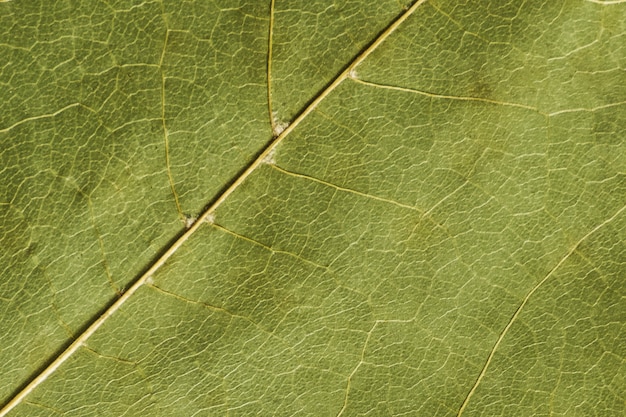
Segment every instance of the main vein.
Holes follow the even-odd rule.
[[[300,115],[283,131],[278,135],[248,167],[205,211],[187,231],[167,249],[165,253],[139,278],[99,317],[81,334],[75,339],[73,343],[17,394],[0,411],[0,417],[4,417],[38,386],[42,383],[78,350],[104,323],[111,316],[144,284],[201,226],[206,221],[211,218],[215,211],[252,173],[256,168],[263,164],[265,159],[305,118],[316,109],[318,105],[348,77],[353,70],[359,65],[412,14],[421,5],[427,0],[418,0],[381,33],[376,40],[357,57],[351,63],[342,73],[338,75],[328,87],[318,95]]]

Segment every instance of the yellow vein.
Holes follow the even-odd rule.
[[[537,112],[542,114],[537,108],[522,104],[510,102],[506,102],[495,100],[485,98],[447,95],[432,93],[410,88],[381,84],[360,79],[351,76],[352,81],[372,87],[392,90],[417,94],[427,97],[440,99],[444,99],[462,101],[472,101],[505,106],[520,108]]]
[[[58,321],[65,331],[68,337],[69,338],[73,338],[74,334],[72,331],[70,326],[63,320],[61,315],[56,305],[57,303],[57,296],[58,292],[48,274],[43,274],[44,277],[49,287],[51,294],[52,300],[50,304],[52,309],[53,310]]]
[[[344,397],[344,401],[342,407],[339,411],[336,417],[341,417],[341,416],[347,408],[348,404],[349,395],[351,390],[351,385],[352,379],[361,366],[364,362],[365,358],[365,354],[372,334],[379,322],[377,320],[367,334],[361,353],[359,362],[358,363],[351,372],[348,377]]]
[[[613,5],[617,4],[626,3],[626,0],[588,0],[586,1],[602,5]]]
[[[271,0],[270,7],[270,17],[269,24],[268,45],[267,68],[267,94],[268,106],[269,118],[272,131],[275,136],[277,127],[274,118],[272,106],[271,87],[272,59],[273,32],[274,22],[275,0]]]
[[[288,342],[284,339],[276,334],[272,330],[268,329],[250,317],[238,314],[231,311],[224,307],[215,306],[202,301],[198,301],[187,298],[166,290],[152,283],[147,285],[164,296],[173,298],[182,302],[197,305],[210,311],[225,314],[232,318],[243,320],[251,324],[263,333],[282,342],[295,356],[297,356]]]
[[[146,287],[150,288],[167,297],[170,297],[182,302],[194,305],[197,305],[202,307],[213,312],[223,313],[231,317],[235,318],[239,318],[248,321],[252,323],[257,327],[261,327],[260,325],[248,317],[236,314],[223,307],[214,306],[201,301],[190,299],[180,295],[164,289],[153,283],[149,283]],[[263,331],[268,332],[264,328]]]
[[[31,401],[25,401],[25,404],[50,412],[54,413],[54,414],[62,416],[65,412],[61,410],[42,404]],[[7,1],[13,1],[11,0],[0,0],[0,2]]]
[[[548,114],[548,116],[556,116],[561,114],[579,112],[593,112],[609,108],[626,104],[626,100],[621,102],[609,103],[599,106],[591,108],[580,108],[566,109],[553,112]]]
[[[263,243],[248,237],[240,234],[215,223],[211,224],[211,226],[219,230],[232,236],[245,241],[253,245],[258,246],[266,250],[272,254],[281,254],[286,255],[318,268],[323,269],[328,271],[329,267],[319,264],[294,253],[273,248]]]
[[[206,221],[211,218],[216,210],[251,174],[258,167],[263,164],[268,156],[309,114],[313,112],[322,101],[344,81],[355,68],[359,65],[415,11],[425,0],[419,0],[401,15],[330,84],[323,92],[319,94],[301,114],[277,137],[272,141],[258,157],[205,211],[189,229],[176,240],[150,268],[99,317],[64,351],[0,410],[0,417],[4,417],[38,386],[43,382],[77,351],[104,323],[111,316],[182,246],[201,226]]]
[[[176,190],[171,168],[169,146],[169,141],[168,130],[166,125],[165,98],[165,75],[163,69],[163,62],[169,36],[169,30],[166,30],[165,38],[163,47],[159,62],[159,66],[161,78],[161,118],[164,137],[165,156],[166,170],[171,191],[173,195],[177,211],[180,219],[184,222],[185,218],[181,208]]]
[[[317,178],[302,174],[295,173],[282,168],[274,164],[269,164],[270,167],[282,173],[293,177],[300,178],[315,182],[334,189],[366,198],[394,205],[402,208],[412,210],[424,215],[423,211],[413,206],[401,203],[397,201],[374,195],[343,187],[337,185]]]
[[[85,195],[88,205],[90,216],[91,223],[96,235],[98,240],[99,248],[101,254],[103,266],[110,285],[117,295],[120,296],[121,292],[117,286],[114,281],[108,265],[104,243],[95,219],[95,215],[92,201],[90,196]]]
[[[494,356],[496,351],[504,338],[531,297],[565,262],[573,254],[583,241],[584,241],[600,229],[611,222],[621,214],[626,208],[626,206],[624,206],[608,219],[604,221],[586,234],[574,244],[567,254],[552,268],[544,278],[531,289],[513,315],[495,343],[475,383],[469,392],[461,406],[457,415],[459,417],[462,415],[470,400],[487,371]]]
[[[52,113],[36,116],[28,117],[17,122],[5,128],[0,129],[0,133],[5,133],[18,126],[27,122],[41,119],[52,118],[69,109],[79,106],[83,107],[90,111],[94,111],[86,106],[85,106],[80,103],[73,103],[66,106]]]

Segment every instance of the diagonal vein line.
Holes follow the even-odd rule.
[[[31,116],[16,122],[11,125],[4,128],[0,129],[0,133],[5,133],[19,126],[28,122],[43,119],[52,118],[58,115],[71,108],[79,106],[84,108],[92,112],[95,112],[88,107],[79,103],[72,103],[54,112],[35,116]]]
[[[272,254],[282,254],[291,257],[300,261],[321,269],[328,271],[329,267],[317,263],[311,260],[305,258],[295,253],[273,248],[261,242],[246,236],[233,231],[227,228],[216,223],[212,223],[212,227],[232,236],[247,242],[251,244],[262,248]]]
[[[587,0],[587,1],[598,4],[603,5],[612,5],[616,4],[625,3],[626,1],[626,0]]]
[[[398,201],[366,193],[360,192],[360,191],[340,186],[308,175],[296,173],[280,167],[274,164],[270,164],[271,168],[286,175],[311,181],[343,192],[352,194],[393,205],[406,209],[418,212],[419,214],[424,215],[424,212],[417,207],[402,203]]]
[[[584,108],[584,107],[568,109],[559,110],[548,114],[548,116],[555,116],[566,113],[583,112],[594,112],[605,109],[626,104],[626,101],[620,101],[622,102],[606,103],[606,104],[590,108]]]
[[[364,80],[352,76],[352,81],[372,87],[377,88],[399,91],[416,94],[431,98],[452,100],[461,101],[471,101],[520,108],[534,111],[543,115],[537,108],[519,103],[501,101],[490,99],[477,97],[448,95],[432,93],[411,88],[382,84]]]
[[[376,40],[359,55],[323,92],[319,94],[299,116],[259,154],[256,160],[252,162],[244,172],[232,182],[230,186],[213,202],[189,229],[176,240],[150,268],[99,317],[64,351],[58,356],[38,375],[18,393],[0,410],[0,417],[4,417],[24,399],[31,392],[51,375],[81,347],[103,324],[112,315],[163,265],[200,227],[205,221],[210,220],[216,210],[251,174],[258,167],[263,164],[268,155],[333,91],[344,81],[355,68],[359,65],[405,21],[409,18],[418,7],[427,1],[425,0],[418,0],[381,33]]]
[[[470,400],[487,371],[494,356],[496,351],[504,338],[531,297],[570,257],[576,251],[580,244],[600,229],[610,223],[626,209],[625,205],[609,218],[598,225],[591,230],[576,242],[568,252],[547,274],[544,278],[531,289],[517,309],[501,333],[493,347],[478,377],[473,386],[464,400],[458,412],[457,417],[462,415]]]
[[[159,62],[159,66],[161,81],[161,119],[164,138],[165,158],[166,170],[170,187],[178,214],[180,219],[184,222],[185,218],[182,210],[176,190],[175,184],[171,168],[171,164],[169,148],[169,135],[166,120],[166,93],[165,95],[166,79],[163,64],[169,38],[170,29],[167,29],[165,35],[162,51]]]

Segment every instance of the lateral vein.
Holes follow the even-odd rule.
[[[355,77],[351,77],[352,81],[375,88],[379,88],[404,92],[416,94],[431,98],[452,100],[461,101],[471,101],[511,107],[515,107],[533,111],[542,114],[537,108],[523,104],[511,102],[507,102],[483,98],[478,97],[446,95],[427,92],[410,88],[390,85],[377,83],[360,79]]]
[[[169,29],[166,29],[165,38],[162,51],[159,62],[159,67],[161,82],[161,119],[164,138],[165,157],[166,169],[169,185],[174,198],[174,200],[178,215],[181,221],[186,221],[180,204],[171,169],[171,165],[169,147],[169,134],[166,122],[166,112],[165,82],[166,80],[163,68],[163,63],[169,37]]]
[[[386,203],[417,212],[421,215],[424,215],[424,211],[416,207],[393,200],[371,194],[364,193],[353,189],[343,187],[308,175],[296,173],[280,167],[274,164],[269,164],[270,167],[286,175],[307,180],[344,192],[360,196],[366,198]]]
[[[275,0],[271,0],[270,5],[270,16],[269,25],[268,44],[267,67],[267,91],[268,109],[269,117],[271,128],[273,133],[277,132],[277,128],[275,119],[272,108],[271,85],[272,61],[273,35],[274,25],[275,4]]]
[[[10,126],[0,129],[0,133],[5,133],[9,131],[18,126],[28,122],[37,120],[42,119],[52,118],[60,114],[69,109],[79,106],[84,108],[92,112],[95,112],[88,107],[83,105],[80,103],[72,103],[52,113],[45,114],[34,116],[28,117],[16,122]]]
[[[530,290],[509,321],[501,333],[493,347],[477,379],[462,404],[458,412],[457,417],[461,416],[466,408],[470,400],[487,371],[494,356],[499,346],[529,300],[534,293],[554,274],[577,249],[583,241],[584,241],[600,229],[611,222],[621,214],[626,209],[625,205],[609,218],[598,225],[591,230],[576,242],[572,247],[551,270],[547,273],[545,277]]]

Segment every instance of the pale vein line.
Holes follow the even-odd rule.
[[[85,106],[80,103],[73,103],[66,106],[52,113],[40,115],[36,116],[28,117],[17,122],[12,125],[2,129],[0,129],[0,133],[5,133],[22,124],[32,121],[54,117],[67,110],[75,107],[80,106],[92,111],[92,110]]]
[[[410,88],[377,83],[360,79],[355,76],[350,76],[351,80],[358,83],[372,87],[392,90],[416,94],[432,98],[465,101],[473,101],[505,106],[514,107],[530,110],[549,117],[566,113],[581,112],[592,112],[626,104],[626,101],[612,103],[608,103],[603,105],[591,108],[579,108],[559,110],[547,114],[534,107],[518,103],[501,101],[476,97],[466,96],[457,96],[437,94]]]
[[[390,204],[417,212],[424,215],[423,211],[413,206],[401,203],[397,201],[365,193],[348,188],[342,187],[332,183],[310,176],[289,171],[274,164],[269,164],[270,167],[286,175],[298,178],[309,180],[340,191],[357,195],[366,198]]]
[[[94,211],[93,204],[90,197],[85,195],[88,205],[92,226],[96,234],[98,240],[99,248],[102,258],[103,266],[110,285],[117,295],[120,296],[121,292],[115,283],[109,268],[105,250],[104,243],[95,219],[95,215]]]
[[[586,1],[602,5],[612,5],[617,4],[626,3],[626,0],[586,0]]]
[[[329,270],[329,267],[322,265],[308,259],[304,258],[297,254],[291,252],[275,249],[249,237],[240,234],[215,223],[212,223],[211,226],[217,229],[234,237],[238,238],[247,242],[253,245],[261,247],[269,252],[273,254],[281,254],[289,256],[299,260],[303,262],[324,270]]]
[[[171,168],[169,146],[169,136],[166,124],[165,99],[165,75],[163,69],[163,62],[169,36],[169,29],[166,31],[164,43],[159,62],[159,66],[161,78],[161,118],[164,137],[165,156],[166,168],[170,188],[174,198],[177,211],[180,219],[184,222],[185,218],[181,208],[176,190]]]
[[[346,387],[344,397],[344,402],[342,407],[338,413],[336,417],[340,417],[344,413],[347,408],[348,404],[349,394],[351,390],[351,383],[352,379],[359,369],[365,362],[365,356],[372,334],[376,328],[380,323],[410,323],[414,321],[414,318],[407,320],[400,319],[380,320],[376,320],[371,328],[368,332],[362,349],[359,362],[354,368],[349,375],[347,379]]]
[[[432,98],[453,100],[462,101],[472,101],[505,106],[520,108],[533,111],[542,114],[537,108],[519,103],[507,102],[476,97],[471,97],[447,95],[432,93],[415,89],[377,83],[363,80],[355,77],[351,77],[352,81],[372,87],[392,90],[416,94]]]
[[[287,341],[259,323],[252,318],[247,316],[235,313],[226,308],[213,305],[204,302],[191,299],[182,296],[164,289],[154,284],[149,284],[149,287],[153,289],[164,296],[173,298],[179,301],[199,306],[214,313],[217,312],[227,315],[232,318],[243,320],[251,324],[263,333],[270,337],[278,340],[283,343],[294,356],[297,356],[293,349]]]
[[[275,136],[277,127],[274,118],[272,106],[271,87],[272,59],[273,35],[274,20],[275,4],[275,0],[271,0],[270,7],[269,33],[268,38],[268,45],[267,68],[267,94],[268,106],[269,118],[272,131]]]
[[[113,314],[178,250],[201,226],[216,210],[251,174],[258,167],[263,164],[266,157],[311,113],[315,110],[320,103],[344,81],[355,68],[359,65],[386,39],[421,5],[427,0],[419,0],[395,21],[364,51],[316,98],[310,104],[280,135],[273,140],[257,158],[205,211],[191,227],[177,240],[172,245],[142,276],[97,319],[63,352],[12,399],[6,405],[0,412],[0,417],[4,417],[26,397],[32,391],[43,382],[77,351],[104,323]]]
[[[437,202],[424,213],[425,218],[426,216],[430,217],[431,213],[439,206],[444,203],[444,202],[450,198],[460,190],[469,184],[470,184],[469,179],[464,182],[456,188],[451,192],[446,195]],[[489,194],[483,191],[485,194],[489,196]]]
[[[56,409],[52,407],[42,404],[30,401],[25,401],[25,404],[27,404],[36,408],[39,408],[49,412],[51,411],[57,415],[62,416],[65,414],[62,410]],[[13,1],[11,0],[0,0],[0,2],[7,1]]]
[[[469,392],[461,406],[457,415],[459,417],[462,415],[470,400],[487,371],[496,351],[504,338],[523,309],[532,295],[555,273],[586,239],[619,216],[626,208],[626,205],[620,209],[612,216],[591,230],[575,243],[569,251],[548,273],[542,280],[531,289],[513,315],[506,326],[501,333],[490,353],[475,383]]]
[[[233,318],[238,318],[247,321],[251,323],[256,327],[260,329],[264,332],[270,334],[271,332],[263,327],[252,319],[246,316],[241,315],[234,313],[223,307],[216,306],[206,303],[202,301],[190,299],[170,291],[164,289],[153,283],[148,285],[148,287],[153,289],[164,296],[173,298],[179,301],[199,306],[208,310],[212,312],[217,312],[225,314]]]
[[[550,117],[566,113],[583,112],[592,112],[626,104],[626,101],[621,101],[623,102],[609,103],[599,106],[591,108],[582,108],[566,109],[553,112],[548,114]]]
[[[380,322],[376,321],[368,333],[362,349],[359,362],[354,368],[348,377],[345,391],[344,400],[342,407],[338,413],[336,417],[340,417],[344,412],[347,408],[349,395],[351,389],[351,385],[352,379],[360,367],[364,363],[365,355],[372,333]]]

